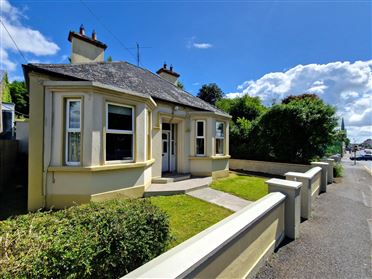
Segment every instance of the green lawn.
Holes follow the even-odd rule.
[[[240,197],[250,201],[255,201],[268,194],[268,188],[265,182],[268,178],[257,177],[248,175],[242,173],[234,172],[230,172],[229,177],[218,179],[213,182],[210,187],[214,189],[226,192]]]
[[[233,213],[232,211],[204,201],[185,195],[177,195],[173,196],[162,196],[149,198],[154,205],[156,205],[165,211],[169,215],[170,219],[171,231],[174,238],[169,247],[169,249],[177,245],[225,218]]]

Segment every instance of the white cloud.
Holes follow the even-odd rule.
[[[209,43],[193,43],[193,47],[195,48],[202,49],[207,49],[212,47],[213,45]]]
[[[286,71],[269,73],[256,80],[247,80],[237,87],[237,91],[226,95],[231,98],[244,94],[248,94],[252,96],[259,96],[263,101],[267,105],[280,100],[289,95],[298,95],[304,93],[314,93],[318,95],[326,102],[337,107],[338,115],[344,117],[346,126],[350,131],[349,135],[356,138],[365,137],[372,137],[372,98],[372,60],[368,61],[344,62],[334,62],[326,64],[318,64],[298,65]]]
[[[189,38],[186,45],[187,48],[205,49],[208,49],[213,47],[214,46],[210,43],[204,42],[196,42],[196,37],[194,36],[190,38]]]
[[[22,24],[21,19],[26,17],[21,10],[13,6],[6,0],[0,0],[1,12],[0,18],[1,20],[16,42],[20,50],[24,53],[38,56],[53,55],[58,52],[59,48],[55,43],[48,39],[39,31]],[[1,43],[0,48],[0,66],[5,67],[6,70],[13,71],[16,67],[16,61],[10,61],[9,52],[17,52],[17,49],[7,32],[1,24],[0,26]]]

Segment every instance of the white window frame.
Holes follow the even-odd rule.
[[[206,154],[206,121],[204,120],[196,120],[195,123],[195,155],[198,156],[205,156]],[[203,154],[198,154],[197,151],[197,139],[203,139],[204,143],[204,147]],[[203,123],[203,136],[198,136],[198,122]]]
[[[127,105],[111,102],[106,102],[106,106],[105,117],[106,117],[105,121],[106,125],[105,142],[105,147],[104,145],[105,151],[105,164],[112,164],[125,163],[134,162],[135,157],[134,159],[135,153],[134,155],[135,149],[135,134],[134,129],[135,131],[134,120],[134,115],[135,107],[133,106]],[[106,160],[106,144],[107,134],[127,134],[132,135],[132,159],[128,160]],[[108,122],[108,107],[109,105],[125,107],[127,108],[131,108],[132,112],[132,130],[119,130],[109,129]]]
[[[216,121],[216,125],[215,130],[216,128],[215,134],[216,132],[215,141],[215,151],[216,155],[224,155],[225,153],[225,143],[226,125],[224,121]],[[217,153],[217,139],[222,139],[223,141],[223,153]],[[217,125],[220,123],[224,124],[223,125],[223,136],[221,137],[222,136],[217,136]]]
[[[82,137],[81,132],[82,120],[81,122],[82,110],[82,99],[80,98],[69,98],[67,99],[66,100],[66,105],[65,114],[66,112],[65,121],[65,161],[66,165],[73,166],[77,166],[81,164],[81,141]],[[78,133],[76,132],[80,133],[80,158],[79,162],[72,162],[68,161],[69,144],[68,143],[68,134],[73,132]],[[79,119],[80,125],[79,123],[79,128],[70,128],[69,125],[69,115],[70,103],[73,102],[79,102],[80,110]]]

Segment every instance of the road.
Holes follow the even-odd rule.
[[[327,193],[320,195],[315,203],[312,219],[301,223],[300,228],[300,238],[281,247],[260,270],[256,278],[328,278],[372,278],[372,245],[372,177],[364,167],[365,163],[357,162],[356,167],[350,159],[346,158],[342,161],[345,171],[345,175],[341,182],[329,185]]]

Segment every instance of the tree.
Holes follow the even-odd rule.
[[[232,158],[251,159],[297,163],[308,163],[312,158],[324,156],[329,145],[335,138],[335,129],[337,125],[337,119],[335,116],[335,108],[326,104],[319,98],[305,97],[296,98],[287,103],[274,105],[252,121],[239,119],[232,125],[230,141]]]
[[[111,55],[107,58],[107,62],[112,62],[113,60]]]
[[[9,84],[8,77],[7,73],[5,73],[3,79],[1,86],[2,86],[2,102],[10,103],[12,102],[12,98],[9,91]]]
[[[182,82],[178,81],[177,82],[176,86],[181,89],[184,90],[184,86]]]
[[[296,100],[309,99],[320,99],[316,94],[308,93],[303,93],[305,94],[297,95],[290,95],[285,98],[282,100],[282,104],[287,104],[291,102]]]
[[[207,102],[213,105],[215,105],[216,101],[217,101],[223,98],[224,93],[222,91],[215,83],[211,83],[209,84],[205,84],[201,87],[197,96],[198,97]]]
[[[24,81],[13,81],[13,82],[9,84],[9,91],[12,99],[15,104],[16,115],[17,114],[21,116],[28,117],[29,111],[29,95]]]

